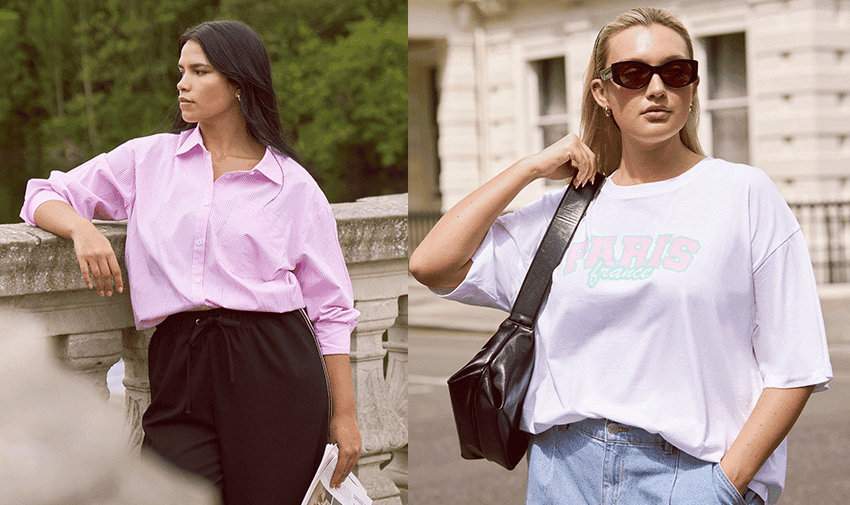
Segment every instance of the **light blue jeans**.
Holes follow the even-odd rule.
[[[568,425],[556,426],[543,433],[533,436],[528,453],[529,472],[526,505],[764,505],[764,501],[750,489],[743,498],[717,464],[697,459],[677,449],[659,436],[638,428],[598,419],[588,419]]]

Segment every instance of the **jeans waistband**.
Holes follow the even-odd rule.
[[[586,419],[570,424],[570,426],[581,431],[590,436],[606,442],[613,442],[646,445],[655,445],[672,447],[664,438],[657,434],[651,433],[643,429],[605,419]]]

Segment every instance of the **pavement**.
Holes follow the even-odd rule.
[[[440,299],[411,278],[409,282],[409,445],[410,501],[411,505],[492,505],[523,505],[528,466],[523,462],[512,472],[486,461],[467,461],[460,458],[445,379],[470,359],[492,334],[507,314],[498,310],[469,306]],[[835,376],[828,391],[814,395],[789,436],[789,459],[785,491],[779,505],[844,505],[850,502],[850,475],[847,470],[850,459],[850,286],[831,286],[821,289],[821,297],[833,368]]]

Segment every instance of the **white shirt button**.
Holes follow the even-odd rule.
[[[194,283],[197,284],[201,283],[200,282],[200,280],[201,279],[198,278],[194,279]]]
[[[196,243],[197,243],[198,246],[202,245],[202,240],[200,239],[198,239]]]
[[[209,206],[210,202],[208,201],[204,201],[203,204],[205,206]]]

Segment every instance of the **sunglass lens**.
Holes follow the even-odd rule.
[[[691,63],[684,61],[674,61],[663,66],[659,73],[665,83],[672,87],[682,87],[692,82],[693,69]]]
[[[617,67],[620,83],[624,87],[632,89],[638,89],[646,85],[651,76],[651,68],[647,65],[637,62],[625,62]]]

